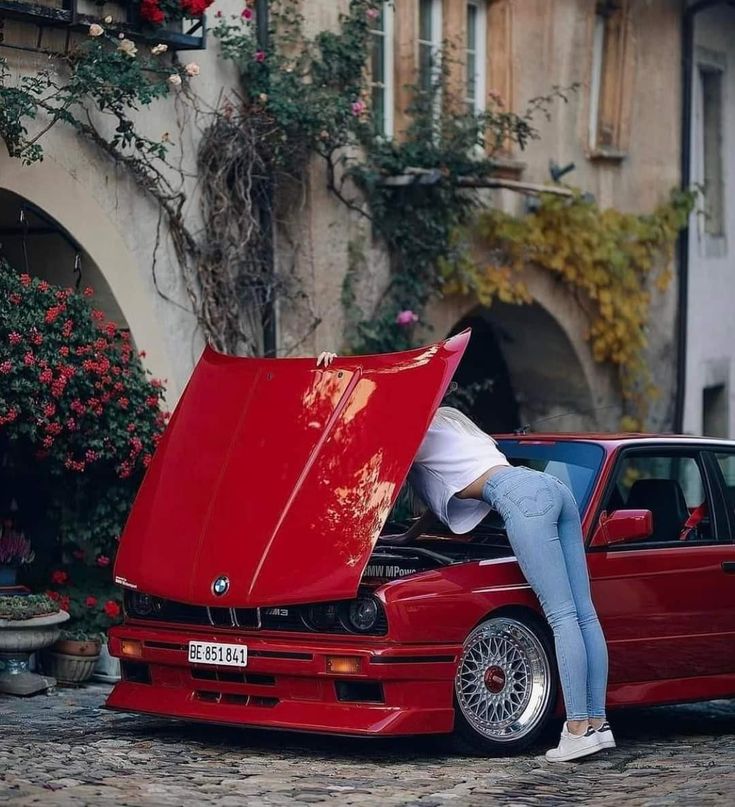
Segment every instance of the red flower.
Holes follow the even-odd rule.
[[[55,414],[56,408],[54,404],[49,403],[44,406],[42,410],[45,417],[50,418]]]
[[[103,555],[99,555],[96,561],[97,565],[101,567],[105,567],[109,566],[110,562],[110,557]]]
[[[41,281],[40,281],[38,285],[38,289],[43,292],[44,292],[48,291],[50,287],[47,281],[43,280]]]
[[[61,594],[59,592],[51,590],[49,590],[45,592],[47,596],[51,599],[56,602],[59,602],[61,598]]]
[[[0,373],[5,375],[10,373],[13,369],[12,362],[7,360],[0,365]]]
[[[35,359],[33,353],[29,351],[25,353],[23,361],[26,366],[31,366],[35,363]]]
[[[20,275],[20,281],[23,286],[26,287],[30,285],[32,281],[31,276],[25,273]]]
[[[72,320],[67,320],[64,324],[62,328],[62,335],[67,338],[71,336],[73,332],[73,327],[74,325]]]
[[[69,353],[70,352],[68,347],[67,346],[63,346],[59,348],[59,354],[64,357],[68,357]]]
[[[256,62],[262,63],[266,60],[266,56],[265,52],[261,50],[257,50],[255,53],[254,58]]]
[[[93,608],[97,605],[97,601],[98,602],[96,597],[89,595],[85,600],[85,605],[89,608]]]
[[[60,608],[65,611],[69,611],[70,605],[70,597],[67,595],[62,595],[59,601]]]
[[[158,25],[164,22],[165,18],[165,15],[158,5],[157,0],[142,0],[140,7],[140,15],[143,20]]]
[[[14,305],[18,305],[21,303],[22,299],[21,295],[17,293],[11,293],[8,297],[9,302]]]
[[[52,583],[59,585],[64,585],[69,581],[69,577],[66,571],[60,570],[56,570],[52,572],[51,579]]]
[[[86,298],[87,297],[93,296],[94,292],[92,288],[91,287],[87,287],[83,290],[83,294]]]
[[[209,6],[211,5],[213,0],[181,0],[182,9],[187,12],[187,15],[193,17],[201,17]]]
[[[105,614],[110,618],[116,618],[120,613],[120,607],[117,602],[112,600],[108,600],[103,607]]]
[[[52,324],[58,317],[63,310],[63,306],[59,305],[52,306],[45,312],[44,322],[47,324]]]
[[[45,368],[39,376],[39,380],[43,383],[50,384],[53,380],[53,374],[50,368]]]
[[[8,337],[10,344],[15,345],[19,344],[22,340],[21,335],[16,332],[11,332]]]

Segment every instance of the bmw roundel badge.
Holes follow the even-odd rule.
[[[213,581],[212,585],[212,589],[213,593],[217,596],[221,596],[225,594],[228,590],[230,585],[229,580],[226,576],[219,576]]]

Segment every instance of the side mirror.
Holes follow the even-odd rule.
[[[606,511],[601,512],[599,523],[590,543],[590,547],[603,546],[631,542],[648,538],[653,534],[653,517],[650,510],[617,510],[608,515]]]

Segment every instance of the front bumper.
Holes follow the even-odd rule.
[[[210,722],[327,733],[389,736],[451,732],[454,724],[453,680],[461,647],[450,645],[430,645],[402,646],[359,639],[335,640],[328,637],[237,633],[197,628],[161,628],[126,624],[110,630],[109,652],[123,661],[123,680],[115,686],[105,705],[113,709]],[[188,640],[241,643],[248,646],[247,668],[220,667],[189,664],[187,654]],[[327,673],[327,656],[348,656],[360,658],[358,674]],[[380,695],[373,700],[344,700],[351,692],[350,684],[363,684]],[[142,656],[135,658],[121,656],[121,640],[140,641]],[[127,661],[145,666],[149,684],[126,679],[127,670],[143,670],[128,666]]]

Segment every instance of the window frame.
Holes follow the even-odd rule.
[[[719,445],[707,447],[703,451],[705,463],[708,463],[713,477],[717,482],[724,512],[724,516],[728,525],[729,543],[735,543],[735,508],[732,508],[732,513],[725,493],[726,487],[724,475],[719,463],[716,455],[721,454],[732,454],[735,458],[735,446]]]
[[[432,90],[441,74],[441,58],[443,39],[443,0],[426,0],[431,6],[430,12],[431,30],[431,40],[424,40],[421,35],[421,8],[422,0],[417,0],[416,13],[417,11],[416,50],[418,87],[421,92],[426,92],[422,85],[421,57],[422,47],[429,47],[431,54],[431,86]]]
[[[693,164],[697,181],[704,185],[705,181],[706,132],[705,119],[704,74],[718,74],[720,82],[720,135],[724,134],[725,120],[728,99],[727,86],[727,57],[722,52],[699,46],[695,51],[692,79],[695,86],[695,105],[692,117]],[[697,215],[697,230],[700,255],[707,258],[725,258],[728,252],[727,235],[727,220],[729,204],[725,186],[720,185],[720,218],[722,226],[721,232],[710,232],[705,215]],[[724,176],[727,169],[727,156],[724,139],[720,138],[719,163]],[[697,211],[703,214],[707,212],[708,199],[705,191],[697,202]]]
[[[381,16],[383,24],[382,30],[368,26],[372,44],[372,37],[380,37],[383,41],[383,80],[382,84],[383,94],[383,129],[378,134],[388,140],[393,139],[395,132],[395,0],[383,0]],[[380,83],[373,80],[371,71],[369,82],[372,102],[372,91]],[[370,63],[372,68],[372,57]]]
[[[661,549],[719,546],[733,543],[732,525],[727,510],[719,474],[719,468],[714,468],[713,464],[718,464],[711,452],[716,450],[709,446],[688,446],[672,443],[633,446],[620,448],[611,468],[588,534],[585,541],[587,552],[647,551]],[[706,498],[712,504],[710,517],[714,539],[709,541],[684,541],[676,540],[667,542],[640,540],[595,547],[589,546],[602,514],[606,509],[604,505],[611,494],[623,464],[628,458],[637,456],[659,456],[666,457],[677,456],[694,459],[699,469]]]
[[[635,39],[631,31],[631,0],[596,0],[591,9],[589,61],[588,65],[589,87],[585,145],[588,156],[591,160],[604,160],[619,162],[625,159],[629,143],[633,88],[635,73]]]
[[[476,115],[482,114],[486,109],[486,98],[487,90],[486,86],[487,68],[487,0],[466,0],[465,5],[465,73],[464,82],[465,94],[464,101]],[[469,73],[468,68],[468,57],[470,52],[474,53],[475,60],[474,79],[475,91],[474,98],[470,98],[467,93]],[[469,7],[474,7],[476,11],[475,22],[475,42],[472,48],[469,39]]]

